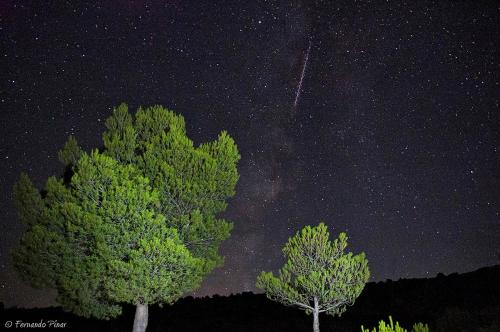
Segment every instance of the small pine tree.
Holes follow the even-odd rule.
[[[269,298],[287,305],[295,306],[309,313],[313,312],[313,332],[319,332],[319,314],[323,312],[334,316],[343,314],[347,305],[352,305],[363,289],[370,276],[368,268],[368,263],[363,252],[355,256],[351,253],[344,254],[344,250],[347,246],[347,237],[345,233],[340,233],[339,238],[330,243],[327,227],[321,222],[317,227],[307,226],[290,239],[282,250],[288,260],[276,278],[271,272],[262,272],[257,281],[257,287],[264,290]]]

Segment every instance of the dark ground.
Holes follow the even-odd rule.
[[[468,273],[445,276],[441,274],[431,279],[405,279],[367,284],[365,289],[354,305],[341,317],[320,316],[321,331],[360,331],[360,325],[374,327],[380,319],[386,319],[390,315],[408,329],[414,322],[421,321],[429,324],[431,331],[500,331],[500,264]],[[299,310],[281,305],[266,299],[263,294],[244,293],[225,297],[216,295],[212,297],[196,298],[189,297],[179,300],[175,305],[162,308],[155,306],[151,307],[148,331],[274,331],[312,331],[312,317]],[[124,314],[117,319],[109,321],[101,321],[81,318],[56,308],[32,309],[11,308],[5,309],[1,304],[2,326],[8,321],[38,322],[42,320],[48,325],[50,320],[56,320],[60,323],[66,323],[66,328],[57,330],[86,331],[131,331],[134,312],[134,307],[124,307]]]

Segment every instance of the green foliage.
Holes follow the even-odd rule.
[[[78,145],[77,141],[74,136],[70,135],[62,150],[58,151],[58,157],[61,162],[66,166],[70,166],[75,165],[81,156],[83,152],[81,148]]]
[[[129,115],[127,105],[121,104],[106,122],[108,130],[103,134],[104,151],[87,154],[79,148],[75,139],[71,136],[59,155],[60,160],[71,170],[69,179],[48,178],[41,196],[26,175],[22,174],[14,189],[15,202],[20,218],[27,227],[18,249],[14,254],[15,267],[23,278],[34,286],[55,288],[58,292],[58,301],[66,309],[85,317],[109,318],[120,314],[121,306],[117,303],[145,304],[174,302],[185,293],[198,287],[206,274],[223,261],[218,254],[219,244],[230,235],[231,224],[214,216],[226,208],[225,199],[233,195],[238,175],[236,168],[239,155],[233,140],[224,131],[216,141],[195,148],[186,136],[183,118],[159,106],[138,111],[136,117]]]
[[[352,305],[361,292],[369,278],[369,271],[364,252],[355,256],[350,253],[345,254],[344,251],[347,246],[347,237],[345,233],[341,233],[337,239],[330,243],[327,227],[321,222],[317,227],[307,226],[290,239],[284,247],[283,252],[287,261],[276,278],[271,272],[264,272],[258,277],[257,287],[264,290],[269,298],[287,305],[297,306],[309,313],[315,310],[319,313],[324,312],[331,315],[341,315],[346,309],[346,305]]]
[[[429,332],[429,328],[427,324],[424,324],[420,322],[416,323],[415,323],[412,328],[412,332]]]
[[[113,111],[113,115],[107,119],[105,123],[108,131],[103,134],[103,141],[106,148],[106,153],[121,162],[131,162],[133,158],[136,145],[136,139],[137,135],[133,126],[133,121],[132,117],[128,112],[128,108],[126,104],[121,104],[118,108]]]
[[[361,331],[364,332],[407,332],[407,330],[400,326],[398,322],[394,323],[391,316],[389,316],[389,323],[385,323],[382,319],[379,323],[378,330],[375,326],[371,331],[370,329],[366,329],[365,330],[363,326],[361,326]],[[419,322],[413,325],[412,332],[429,332],[429,328],[427,324],[424,324]]]
[[[193,257],[181,241],[176,230],[167,226],[163,215],[156,213],[155,208],[159,201],[157,192],[151,189],[148,179],[144,177],[131,165],[122,165],[111,158],[94,151],[90,156],[84,153],[76,165],[69,189],[52,177],[47,182],[40,222],[32,222],[22,239],[22,245],[16,255],[17,268],[35,285],[55,286],[58,291],[58,301],[66,308],[80,315],[107,318],[120,314],[121,308],[113,302],[125,302],[133,304],[162,302],[171,303],[187,290],[200,284],[199,271],[202,267],[202,260]],[[21,207],[30,206],[37,196],[24,175],[15,189],[16,199]]]
[[[26,173],[21,173],[20,177],[17,183],[15,184],[13,194],[14,192],[14,203],[17,210],[19,219],[26,225],[30,226],[37,223],[40,217],[41,212],[42,208],[42,200],[41,196],[34,186],[29,178]]]
[[[57,240],[50,236],[45,236],[44,229],[48,226],[45,221],[42,215],[43,211],[43,201],[41,196],[35,188],[27,175],[23,172],[14,187],[14,201],[18,214],[19,218],[29,230],[21,239],[21,245],[18,250],[14,253],[14,261],[15,267],[19,270],[24,272],[20,274],[25,281],[29,281],[35,287],[54,287],[54,270],[50,268],[53,260],[58,258],[53,255],[46,255],[43,253],[50,252],[51,245]]]
[[[219,245],[229,237],[232,224],[215,216],[227,207],[226,199],[235,195],[234,189],[238,178],[236,165],[240,157],[235,143],[226,132],[222,132],[217,140],[195,147],[192,141],[187,137],[184,118],[160,106],[155,106],[138,110],[135,116],[131,116],[126,105],[121,104],[106,122],[107,130],[103,136],[105,149],[104,153],[126,164],[132,164],[146,177],[150,179],[152,187],[159,192],[159,203],[155,211],[164,215],[168,226],[176,228],[183,242],[194,256],[203,259],[203,268],[200,272],[202,277],[224,262],[218,254]]]

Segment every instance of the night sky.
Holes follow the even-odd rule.
[[[215,139],[220,131],[227,130],[235,140],[242,156],[239,166],[240,180],[224,216],[235,223],[232,235],[220,249],[226,260],[225,267],[215,270],[194,295],[228,294],[255,290],[256,276],[263,270],[277,271],[283,262],[281,248],[287,239],[305,225],[326,222],[334,236],[346,230],[352,252],[366,251],[373,281],[415,277],[433,277],[438,273],[464,272],[500,262],[500,8],[497,1],[159,1],[116,0],[84,5],[62,1],[0,1],[0,163],[1,279],[0,300],[8,306],[42,306],[54,304],[52,292],[36,291],[21,283],[10,264],[10,255],[23,230],[12,204],[12,188],[21,171],[26,171],[40,189],[48,176],[63,173],[56,154],[71,133],[86,150],[100,146],[105,120],[119,103],[126,102],[134,113],[138,106],[163,105],[186,117],[189,136],[197,143]],[[310,41],[311,46],[297,107],[293,105]]]

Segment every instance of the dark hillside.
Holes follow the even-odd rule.
[[[406,279],[374,283],[369,283],[356,303],[340,318],[333,318],[324,315],[320,317],[321,331],[359,331],[360,325],[373,326],[381,319],[391,315],[404,326],[409,327],[413,322],[420,321],[427,322],[433,331],[500,331],[500,264],[468,273],[445,276],[441,274],[431,279]],[[303,312],[293,308],[286,307],[268,300],[261,294],[244,293],[225,297],[215,295],[210,298],[195,298],[189,297],[179,300],[175,305],[162,308],[156,306],[151,308],[148,331],[287,331],[312,331],[312,318]],[[67,323],[67,330],[76,331],[126,331],[131,329],[133,320],[134,308],[126,307],[122,316],[116,320],[108,321],[87,320],[64,312],[59,308],[29,309],[10,308],[2,310],[2,325],[7,321],[44,322],[48,325],[50,320]]]

